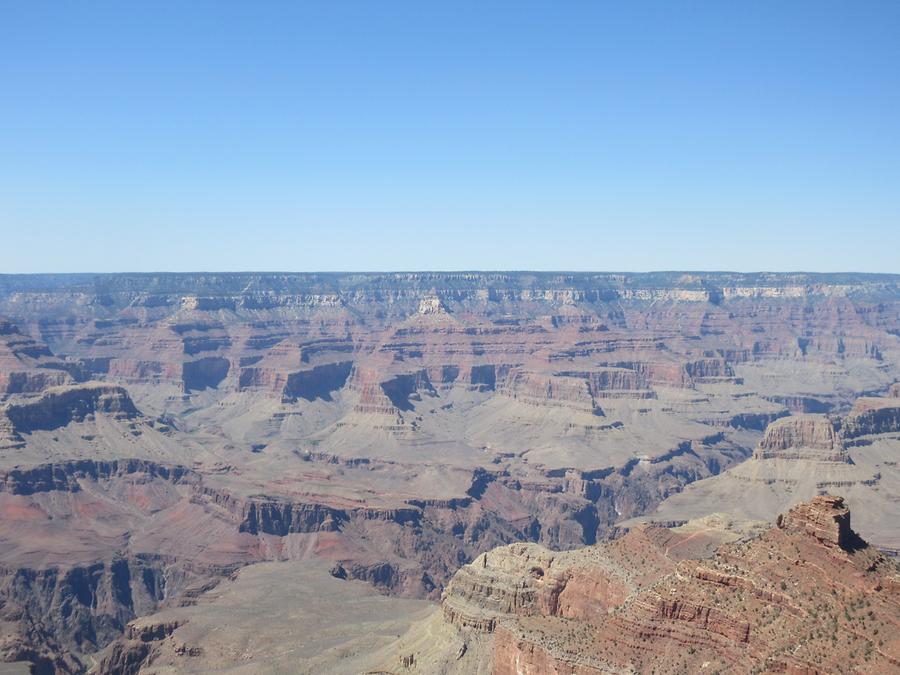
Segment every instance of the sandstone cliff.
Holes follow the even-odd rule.
[[[461,570],[448,587],[442,604],[444,620],[475,646],[487,640],[491,649],[480,648],[493,673],[577,673],[583,675],[612,672],[805,672],[892,672],[900,667],[900,639],[894,629],[900,620],[900,578],[896,564],[858,538],[850,528],[850,516],[840,497],[821,496],[790,510],[761,535],[722,545],[711,558],[692,559],[674,553],[695,535],[662,537],[659,529],[631,532],[613,544],[595,547],[592,552],[553,554],[531,547],[509,547],[490,552]],[[407,656],[408,670],[423,672],[440,656],[426,648]],[[562,601],[572,583],[578,588],[572,595],[588,601],[574,610]],[[414,643],[412,635],[398,642],[397,650]],[[637,554],[625,559],[620,551],[630,549]],[[636,544],[638,539],[655,543],[651,546]]]
[[[802,414],[781,418],[771,423],[766,429],[765,434],[753,456],[760,459],[782,458],[787,459],[809,459],[821,461],[848,462],[848,457],[841,438],[832,420],[824,415]]]

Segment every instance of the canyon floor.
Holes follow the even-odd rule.
[[[72,673],[267,672],[682,672],[768,669],[809,673],[898,666],[896,556],[900,543],[900,276],[700,273],[606,274],[513,273],[0,275],[0,672]],[[824,607],[809,598],[811,578],[831,595]]]

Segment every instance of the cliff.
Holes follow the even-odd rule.
[[[779,528],[812,536],[824,544],[837,546],[847,551],[860,543],[852,531],[850,525],[850,512],[841,497],[816,496],[810,502],[798,504],[786,514],[778,516],[777,524]]]
[[[78,364],[57,358],[46,344],[22,333],[21,329],[14,323],[0,316],[0,395],[39,392],[49,387],[72,383],[82,374]]]
[[[764,436],[754,454],[755,459],[764,459],[779,458],[786,459],[808,459],[820,461],[845,462],[850,461],[843,443],[833,421],[828,416],[809,414],[797,414],[776,420],[767,426]]]
[[[855,438],[860,436],[876,434],[893,434],[900,433],[900,399],[893,397],[884,398],[870,397],[861,397],[855,403],[849,415],[845,418],[842,432],[848,438]]]
[[[136,550],[171,553],[175,564],[257,565],[261,560],[320,559],[330,580],[364,581],[383,594],[443,600],[446,616],[457,628],[539,657],[544,644],[506,625],[511,612],[524,622],[599,621],[660,579],[676,572],[676,564],[711,536],[671,534],[659,527],[634,530],[593,561],[563,552],[621,535],[621,525],[739,465],[758,447],[734,494],[753,491],[775,517],[775,497],[842,489],[853,504],[876,498],[882,520],[854,520],[865,535],[897,532],[888,498],[897,478],[891,447],[896,426],[890,404],[863,402],[842,418],[861,392],[884,392],[900,378],[900,276],[700,273],[605,274],[459,272],[375,274],[203,274],[0,276],[0,311],[11,317],[0,339],[0,467],[3,480],[0,566],[42,574],[66,552],[93,575],[107,574],[112,561]],[[714,625],[703,640],[740,640],[746,621],[703,597],[662,595],[665,603],[646,597],[650,625],[672,632]],[[39,645],[57,645],[40,653],[63,659],[75,648],[59,630],[65,602],[55,604]],[[554,650],[540,668],[587,665]]]
[[[11,423],[14,431],[18,433],[29,433],[39,430],[50,430],[65,426],[72,422],[80,422],[97,413],[109,415],[117,419],[130,419],[138,417],[139,413],[124,388],[100,382],[88,382],[81,384],[47,389],[39,397],[10,403],[0,411]]]
[[[612,672],[760,672],[812,673],[853,671],[890,672],[900,667],[900,640],[892,628],[900,618],[900,569],[881,553],[867,546],[850,528],[850,514],[839,497],[821,496],[790,510],[760,536],[721,545],[711,557],[696,559],[672,554],[695,535],[662,537],[660,529],[632,531],[616,542],[576,552],[553,554],[531,547],[508,547],[490,552],[460,570],[446,590],[442,604],[444,620],[474,645],[490,637],[487,655],[492,673],[559,673],[589,675]],[[422,673],[437,656],[427,650],[407,656],[413,671]],[[573,612],[562,601],[571,585],[578,586],[575,595],[594,599]],[[639,554],[624,558],[621,551],[630,549]]]

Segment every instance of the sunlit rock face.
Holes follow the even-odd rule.
[[[839,672],[845,668],[890,673],[900,665],[900,642],[891,634],[885,638],[881,634],[900,617],[900,577],[897,565],[850,530],[850,513],[841,496],[818,496],[778,516],[776,524],[748,527],[710,518],[671,530],[655,527],[634,529],[615,542],[557,554],[533,545],[513,545],[490,551],[456,572],[442,599],[440,628],[429,627],[430,642],[417,641],[421,629],[413,628],[394,647],[413,672],[427,672],[435,663],[454,664],[450,655],[455,647],[458,666],[451,665],[447,672],[540,673],[592,675],[613,672],[701,672],[711,668],[729,672]],[[460,653],[459,642],[471,647]]]
[[[0,588],[3,658],[67,672],[103,661],[110,669],[151,667],[153,659],[198,659],[210,671],[230,664],[201,660],[212,653],[184,636],[213,614],[186,622],[165,612],[220,603],[235,583],[248,598],[264,596],[263,585],[247,589],[257,570],[283,580],[273,563],[311,564],[310,583],[355,590],[339,597],[442,603],[441,615],[455,631],[468,631],[534,668],[565,668],[569,658],[528,637],[542,620],[589,621],[621,611],[648,582],[677,572],[678,561],[709,552],[715,537],[696,531],[690,537],[662,528],[719,511],[768,521],[820,493],[844,494],[861,535],[884,548],[900,548],[896,466],[900,277],[855,275],[409,273],[405,274],[210,274],[0,277]],[[646,633],[708,620],[722,640],[741,642],[748,622],[705,598],[662,595],[645,602],[635,619]],[[844,552],[846,534],[831,535],[827,516],[788,517],[785,537],[804,523]],[[740,584],[733,573],[715,569],[685,576],[730,588]],[[484,652],[474,642],[456,645],[448,660],[466,667]],[[600,563],[591,546],[618,537]],[[690,514],[668,507],[690,496]],[[524,622],[514,631],[502,617],[513,614]],[[40,584],[38,600],[28,599],[28,584]]]

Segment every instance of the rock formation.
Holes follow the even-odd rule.
[[[800,504],[793,508],[786,514],[779,516],[776,524],[781,528],[813,536],[824,544],[834,545],[846,550],[850,549],[856,542],[850,527],[850,511],[844,504],[843,497],[817,496],[810,502]]]
[[[0,316],[0,395],[39,392],[48,387],[72,383],[81,372],[78,364],[66,362],[55,357],[47,345],[22,333],[18,326]]]
[[[886,398],[862,397],[855,402],[853,408],[844,423],[843,430],[844,435],[849,438],[873,434],[900,433],[900,401],[895,397]]]
[[[5,659],[29,662],[37,668],[78,671],[110,640],[109,669],[140,667],[152,658],[177,660],[197,645],[180,637],[201,623],[153,622],[120,645],[116,635],[145,613],[174,610],[208,596],[204,589],[275,561],[322,563],[326,580],[407,599],[444,599],[444,613],[460,630],[493,636],[500,648],[547,669],[573,660],[505,624],[511,608],[541,631],[544,622],[609,614],[711,538],[702,533],[689,540],[662,527],[633,525],[659,507],[659,521],[687,520],[665,506],[688,498],[696,517],[738,499],[748,502],[733,513],[767,518],[819,493],[840,490],[855,510],[854,526],[878,545],[900,549],[895,398],[874,398],[900,379],[900,277],[888,275],[449,273],[390,274],[201,274],[0,276],[0,371],[0,579],[10,591],[0,630]],[[662,595],[645,606],[654,627],[717,625],[716,640],[739,640],[745,621],[710,602]],[[605,541],[630,528],[601,563],[563,552]],[[474,665],[483,652],[476,642],[457,642],[443,664]],[[42,591],[29,601],[23,580],[39,580]],[[491,549],[509,544],[507,559]]]
[[[840,497],[822,496],[800,505],[778,519],[778,526],[719,547],[712,556],[691,560],[689,551],[675,552],[699,533],[715,539],[715,531],[699,529],[691,533],[650,528],[630,532],[614,543],[560,554],[521,544],[489,552],[459,571],[445,592],[441,610],[446,631],[471,645],[480,645],[482,664],[466,663],[466,669],[505,673],[700,672],[891,672],[900,667],[900,643],[895,628],[900,617],[900,569],[883,554],[865,544],[850,528],[849,512]],[[439,640],[427,645],[415,642],[416,627],[393,648],[404,654],[411,643],[422,647],[406,657],[409,671],[424,672],[441,658]],[[580,601],[574,606],[563,600],[568,595]]]
[[[137,416],[138,412],[125,389],[121,387],[100,382],[89,382],[81,384],[47,389],[37,398],[9,404],[2,411],[12,423],[14,430],[21,433],[28,433],[38,430],[50,430],[65,426],[72,422],[80,422],[89,416],[99,413],[112,415],[119,419],[129,419]]]
[[[766,429],[765,434],[753,456],[760,459],[778,458],[844,462],[849,460],[841,438],[832,420],[824,415],[802,414],[781,418],[771,423]]]

